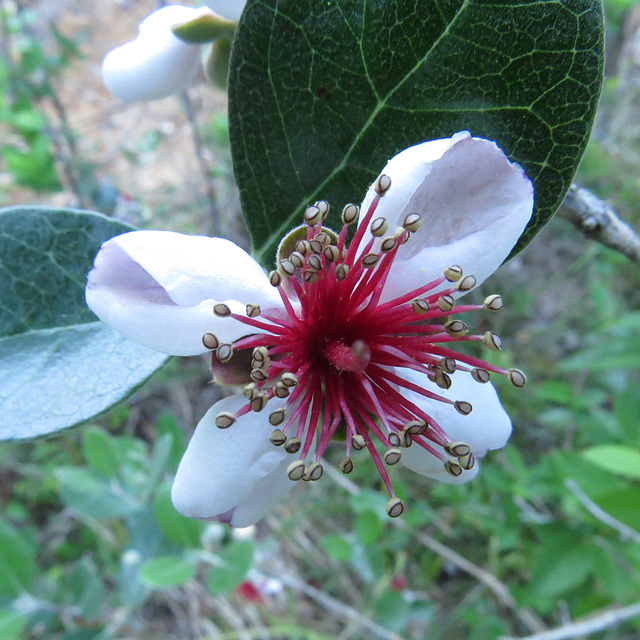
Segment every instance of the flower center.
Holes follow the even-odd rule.
[[[405,506],[395,495],[386,467],[399,463],[403,449],[414,445],[440,460],[447,472],[456,477],[475,466],[474,453],[466,442],[452,442],[443,428],[412,397],[447,404],[464,416],[472,412],[472,405],[463,399],[451,400],[437,391],[451,387],[451,375],[458,370],[470,372],[478,383],[487,383],[491,372],[505,374],[515,386],[524,386],[525,377],[518,369],[505,370],[449,349],[449,342],[481,341],[491,350],[501,349],[501,338],[495,334],[469,335],[466,323],[450,315],[456,305],[455,294],[473,289],[477,281],[456,265],[446,270],[443,276],[392,300],[381,302],[382,293],[395,257],[422,222],[418,214],[406,215],[403,225],[388,235],[388,221],[375,215],[379,202],[392,184],[385,174],[377,178],[375,198],[347,246],[348,227],[359,219],[359,207],[349,203],[342,212],[343,227],[337,238],[321,227],[330,206],[321,200],[305,210],[306,238],[298,241],[293,250],[268,277],[279,292],[283,303],[282,311],[263,313],[257,304],[246,304],[246,315],[234,314],[225,303],[214,305],[215,315],[233,318],[247,325],[251,333],[232,344],[220,344],[214,334],[206,334],[202,340],[220,362],[226,362],[239,350],[251,350],[251,383],[243,388],[248,403],[236,413],[222,412],[216,418],[217,427],[228,428],[243,415],[270,407],[268,422],[275,428],[270,437],[272,443],[299,457],[287,467],[290,480],[318,480],[322,474],[321,457],[333,437],[346,432],[345,455],[339,466],[342,473],[350,473],[354,465],[352,452],[366,448],[391,496],[386,511],[392,518],[401,514]],[[456,311],[497,310],[503,305],[499,295],[488,296],[482,305],[459,305]],[[419,385],[411,381],[410,370],[427,375],[427,383]],[[368,228],[372,237],[365,243],[364,236]]]
[[[348,346],[341,340],[327,340],[327,344],[324,350],[324,355],[333,367],[339,371],[358,372],[363,372],[371,360],[371,350],[365,341],[358,339]]]

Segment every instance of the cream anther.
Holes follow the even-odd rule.
[[[483,337],[483,342],[489,349],[499,351],[502,347],[502,340],[499,335],[489,331],[487,331]]]
[[[490,374],[487,370],[479,368],[474,368],[471,372],[472,377],[479,383],[487,383],[490,379]]]
[[[454,460],[451,459],[446,461],[444,465],[445,469],[451,476],[456,477],[460,476],[463,471],[462,467]]]
[[[510,369],[507,374],[509,381],[516,387],[520,388],[525,386],[526,382],[526,376],[521,370],[517,369]]]
[[[214,334],[210,333],[205,333],[202,338],[202,340],[204,347],[210,350],[214,350],[218,348],[219,344],[218,338]]]
[[[503,307],[503,301],[501,296],[497,294],[493,294],[485,298],[483,305],[485,309],[493,311],[497,311]]]
[[[236,416],[232,412],[224,411],[218,414],[215,419],[215,425],[220,429],[226,429],[230,427],[236,420]]]
[[[387,192],[391,185],[391,179],[387,174],[382,174],[377,178],[375,185],[375,189],[378,195],[383,196]]]
[[[353,471],[354,465],[353,461],[351,457],[347,456],[348,457],[343,458],[339,465],[339,470],[345,475],[350,473]]]
[[[459,291],[464,292],[469,291],[475,287],[477,282],[476,278],[472,275],[467,275],[463,277],[456,283],[454,288]]]
[[[300,450],[301,446],[301,440],[296,437],[292,437],[287,440],[284,444],[284,448],[287,453],[292,454],[296,453]]]
[[[455,407],[458,412],[463,415],[469,415],[473,408],[470,402],[463,401],[457,401],[453,403]]]
[[[252,303],[248,303],[246,306],[246,315],[251,318],[259,316],[261,312],[260,306],[257,304]]]
[[[401,449],[393,448],[386,451],[383,457],[384,463],[388,465],[388,466],[392,466],[396,464],[401,460],[402,454]]]
[[[461,267],[457,265],[453,265],[445,270],[444,273],[444,277],[450,282],[455,282],[459,281],[463,274],[463,271]]]
[[[280,446],[284,445],[287,439],[286,435],[281,430],[277,429],[270,434],[269,440],[272,444],[276,446]]]
[[[388,224],[387,220],[383,217],[379,217],[372,222],[370,226],[370,231],[372,235],[376,237],[380,237],[384,235],[388,228]]]
[[[305,472],[305,463],[301,460],[293,462],[287,467],[287,475],[290,480],[295,481],[299,481],[303,476]]]
[[[229,307],[223,303],[219,303],[213,306],[213,312],[216,316],[221,317],[227,317],[231,315],[231,311]]]
[[[368,253],[362,258],[361,262],[361,266],[365,268],[373,268],[378,262],[380,256],[376,253]]]
[[[402,226],[406,231],[414,232],[418,230],[422,224],[422,219],[420,215],[416,213],[412,213],[405,216]]]
[[[393,518],[400,516],[404,510],[404,506],[403,501],[396,497],[392,497],[387,503],[386,507],[386,511],[389,516]]]
[[[217,358],[221,363],[225,363],[229,361],[232,357],[234,352],[233,344],[220,344],[217,349],[216,354]]]
[[[323,217],[320,208],[313,205],[306,208],[304,212],[303,217],[304,223],[310,226],[314,226],[321,221]]]
[[[426,313],[430,310],[430,306],[428,300],[416,298],[411,303],[412,308],[415,313],[421,315]]]
[[[358,219],[360,210],[359,206],[352,204],[347,204],[344,208],[341,215],[343,223],[347,225],[351,225],[353,223]]]
[[[448,312],[452,310],[455,305],[455,301],[453,297],[449,295],[443,295],[438,298],[437,303],[438,308],[443,312]]]
[[[269,418],[268,417],[269,423],[273,426],[277,426],[281,424],[285,420],[286,414],[286,410],[283,408],[279,408],[270,413]]]

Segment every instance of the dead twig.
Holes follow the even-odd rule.
[[[512,610],[526,628],[533,632],[539,632],[544,630],[545,626],[541,619],[531,610],[520,607],[507,586],[492,574],[472,562],[432,537],[424,533],[418,533],[417,538],[420,543],[456,566],[461,570],[475,578],[489,589],[502,605]],[[356,495],[360,491],[359,487],[352,482],[330,465],[325,463],[324,467],[325,473],[352,494]],[[414,532],[401,519],[395,519],[391,522],[401,529],[413,534]]]
[[[622,539],[633,541],[635,543],[640,544],[640,533],[616,519],[605,511],[590,499],[586,493],[581,489],[573,479],[566,479],[565,484],[566,488],[573,493],[576,497],[591,514],[601,522],[612,528],[620,533]]]
[[[640,616],[640,602],[632,605],[615,609],[609,609],[586,620],[572,623],[550,630],[524,637],[502,637],[498,640],[568,640],[573,638],[584,637],[613,627],[625,621]]]
[[[640,234],[619,218],[613,209],[605,202],[586,189],[573,184],[570,188],[563,203],[558,211],[558,215],[568,220],[589,238],[601,243],[605,246],[621,253],[634,262],[640,264]]]

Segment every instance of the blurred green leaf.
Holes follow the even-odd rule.
[[[2,157],[17,183],[38,190],[58,191],[61,187],[56,173],[50,138],[47,134],[42,133],[29,140],[29,149],[23,151],[11,146],[3,145],[0,149]]]
[[[4,609],[0,611],[0,637],[4,640],[14,640],[14,638],[18,638],[20,633],[27,623],[29,619],[28,614],[10,609]]]
[[[537,596],[548,598],[554,597],[564,593],[579,584],[591,572],[593,565],[590,556],[586,553],[580,537],[570,530],[564,529],[557,525],[552,525],[540,530],[541,546],[539,551],[532,559],[532,569],[529,586]]]
[[[386,627],[395,631],[400,631],[404,628],[410,607],[409,603],[402,595],[399,591],[389,591],[387,590],[376,598],[374,605],[374,610],[378,621]]]
[[[65,503],[80,514],[93,518],[103,518],[120,517],[130,514],[139,509],[141,505],[130,495],[114,482],[110,482],[97,476],[87,469],[69,467],[56,469],[53,474],[60,483],[60,494]]]
[[[379,517],[372,511],[366,511],[360,514],[359,514],[356,520],[356,532],[360,541],[365,545],[370,545],[377,541],[383,530],[383,525]]]
[[[167,412],[161,413],[156,422],[156,428],[159,435],[171,434],[172,440],[170,455],[169,461],[173,470],[177,469],[179,463],[185,450],[184,433],[179,426],[174,415]]]
[[[594,502],[606,512],[621,522],[639,531],[640,531],[640,487],[631,487],[629,488],[605,493],[598,495],[593,498]]]
[[[103,429],[97,426],[93,425],[84,431],[83,438],[83,451],[85,459],[92,468],[99,473],[107,477],[114,475],[118,467],[118,463],[110,435]]]
[[[640,399],[637,389],[634,385],[631,385],[623,391],[617,394],[614,398],[614,408],[615,416],[622,432],[632,442],[640,442]]]
[[[110,237],[131,230],[128,226],[92,212],[31,207],[14,207],[0,210],[0,409],[3,419],[0,429],[0,439],[25,439],[44,435],[82,423],[103,412],[133,392],[166,361],[167,357],[128,341],[98,321],[83,301],[86,276],[100,245]]]
[[[207,584],[212,594],[230,593],[243,580],[253,561],[254,548],[252,543],[248,541],[237,540],[232,542],[224,551],[220,557],[220,565],[212,567],[207,577]]]
[[[326,551],[329,556],[335,560],[342,562],[348,561],[351,557],[352,548],[350,544],[346,541],[342,535],[336,534],[329,534],[322,539],[321,544],[322,548]]]
[[[496,6],[479,0],[438,2],[407,0],[322,2],[278,0],[248,0],[234,43],[229,77],[230,129],[235,173],[256,256],[264,265],[271,265],[277,243],[289,229],[300,224],[303,208],[317,199],[328,199],[335,207],[327,221],[329,227],[339,227],[339,212],[346,202],[360,202],[365,191],[389,158],[406,147],[431,139],[449,137],[461,129],[497,141],[509,157],[522,165],[536,186],[536,211],[518,246],[522,248],[555,211],[568,188],[588,140],[602,82],[603,36],[602,3],[598,0],[567,0],[563,2],[524,1]]]
[[[154,513],[160,527],[167,539],[185,548],[195,547],[196,548],[200,547],[200,538],[204,525],[202,521],[190,518],[187,518],[176,511],[171,501],[171,490],[169,486],[163,485],[157,491],[154,503]]]
[[[17,595],[29,589],[36,573],[36,556],[34,548],[28,544],[23,535],[15,528],[6,522],[0,520],[0,595]]]
[[[72,602],[75,607],[79,607],[84,618],[88,620],[98,619],[104,600],[104,585],[96,566],[89,558],[83,557],[74,567],[64,581],[65,589],[65,595],[68,601]]]
[[[640,479],[640,450],[623,445],[611,444],[598,445],[582,451],[581,455],[590,462],[600,468],[611,472],[617,475],[631,478]]]
[[[141,573],[141,577],[144,582],[153,587],[167,587],[180,585],[192,579],[195,574],[195,566],[181,557],[158,557],[148,561],[142,568]]]

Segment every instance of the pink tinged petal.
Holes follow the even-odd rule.
[[[496,391],[491,383],[482,384],[475,381],[469,372],[457,371],[451,375],[452,386],[447,390],[440,389],[427,380],[427,375],[405,369],[403,377],[416,384],[424,387],[454,401],[458,400],[470,402],[473,407],[472,412],[466,416],[457,412],[453,406],[426,399],[412,391],[405,391],[407,397],[434,418],[447,434],[452,441],[462,441],[468,443],[477,459],[483,456],[487,451],[501,448],[508,442],[512,429],[511,420],[501,404]],[[442,462],[415,444],[408,449],[403,449],[402,462],[413,471],[444,482],[456,484],[467,482],[477,475],[479,466],[477,460],[474,467],[456,478],[446,472]],[[434,445],[434,449],[444,452],[441,448]]]
[[[272,430],[264,413],[285,405],[285,400],[271,400],[266,409],[259,413],[250,412],[242,416],[228,429],[219,429],[215,424],[215,419],[220,411],[237,412],[246,402],[246,398],[240,394],[218,401],[205,415],[198,425],[179,466],[172,490],[172,500],[176,509],[185,516],[200,518],[220,517],[235,526],[248,526],[262,517],[280,501],[287,489],[293,488],[294,483],[286,477],[286,468],[291,459],[282,447],[276,447],[268,440]]]
[[[239,19],[245,6],[246,0],[203,0],[203,4],[204,4],[216,13],[224,18],[237,22]]]
[[[170,29],[211,12],[208,8],[195,9],[179,5],[170,5],[154,11],[140,24],[138,37],[134,40],[118,47],[107,54],[102,65],[102,73],[104,84],[112,94],[123,100],[130,101],[148,101],[157,100],[179,92],[187,87],[193,82],[201,63],[202,47],[184,42],[174,35]]]
[[[234,312],[244,314],[248,302],[260,305],[263,310],[282,307],[281,299],[258,263],[241,249],[228,240],[186,235],[163,231],[137,231],[118,236],[104,243],[96,257],[93,270],[89,273],[86,294],[87,303],[100,319],[133,341],[170,355],[193,355],[207,351],[202,344],[202,336],[208,332],[214,333],[222,343],[229,343],[248,333],[247,327],[234,319],[217,317],[213,313],[213,305],[224,301]]]
[[[408,213],[419,213],[423,219],[422,225],[398,254],[392,268],[383,297],[388,299],[440,277],[445,269],[453,264],[460,265],[465,272],[475,276],[479,284],[495,271],[506,258],[524,230],[533,212],[533,186],[520,166],[509,161],[501,149],[492,141],[472,137],[468,132],[459,132],[449,139],[430,141],[406,149],[391,159],[382,172],[391,178],[391,187],[381,200],[375,215],[387,218],[391,230],[400,225]],[[366,212],[374,196],[374,190],[371,186],[360,210]],[[365,240],[371,238],[368,231]]]

